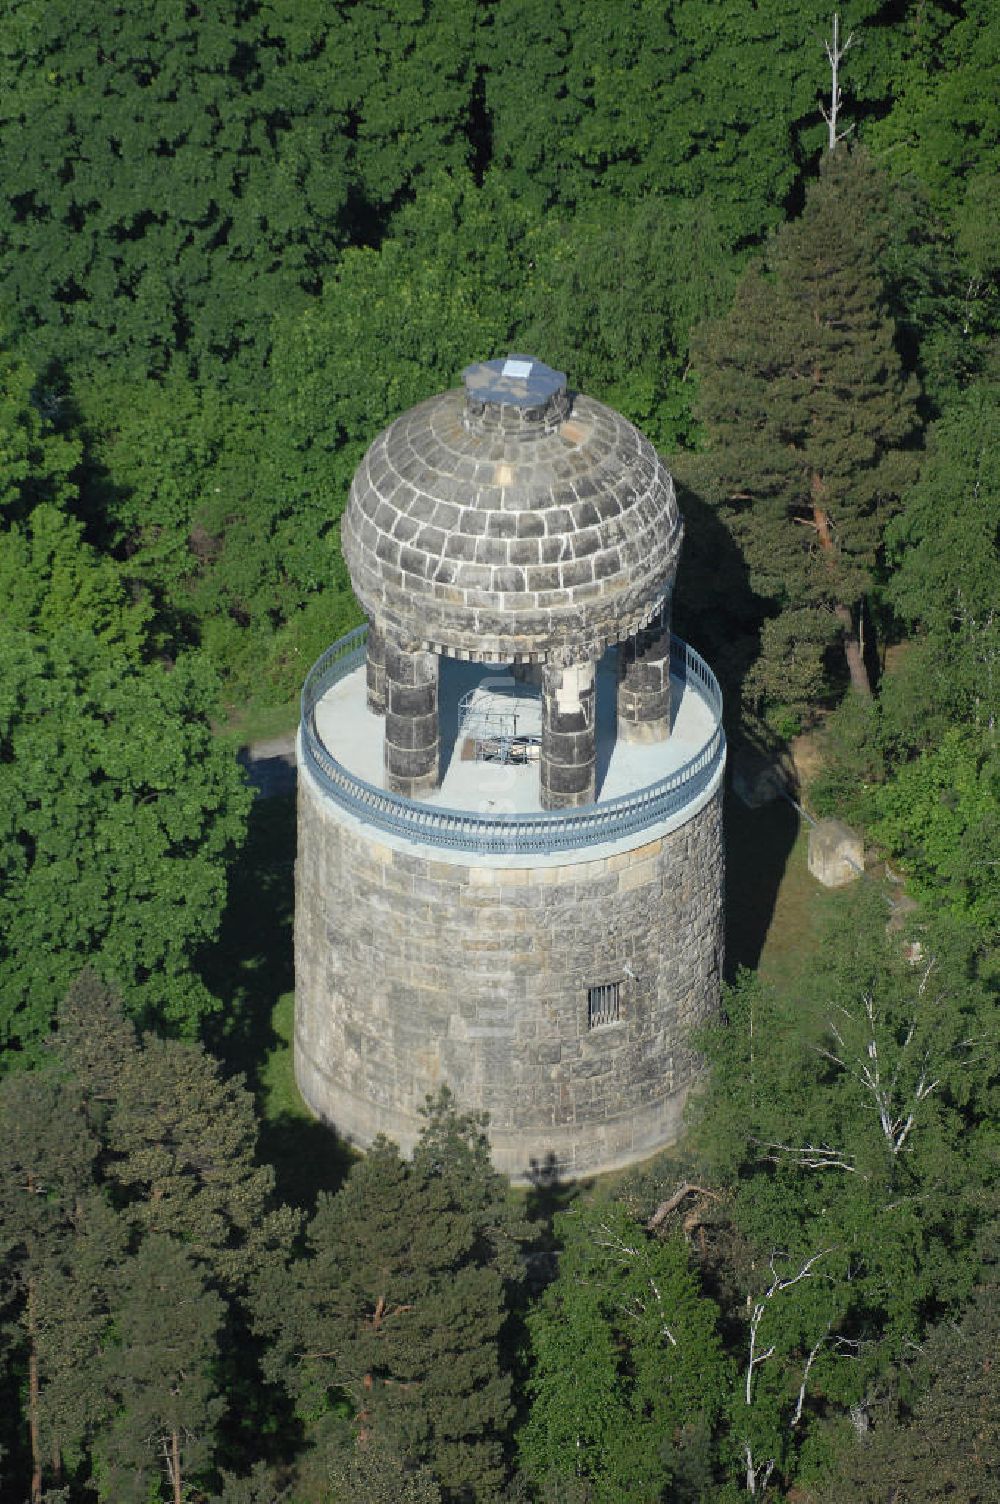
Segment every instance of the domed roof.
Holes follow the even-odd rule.
[[[682,530],[672,479],[650,442],[625,418],[592,398],[567,392],[565,377],[529,357],[512,357],[467,368],[464,388],[440,394],[404,413],[373,441],[354,478],[342,526],[342,547],[356,593],[365,611],[385,630],[412,644],[477,662],[571,660],[598,655],[608,644],[632,636],[652,619],[672,590]]]

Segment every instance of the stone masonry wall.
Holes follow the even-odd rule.
[[[692,1029],[715,1015],[719,1007],[722,940],[721,793],[717,793],[684,826],[618,855],[561,865],[500,868],[440,861],[391,847],[348,820],[300,767],[298,858],[296,872],[296,1077],[307,1104],[342,1135],[363,1146],[384,1131],[408,1152],[420,1131],[419,1109],[428,1093],[447,1082],[463,1109],[488,1110],[495,1163],[517,1179],[548,1160],[569,1176],[613,1168],[644,1156],[676,1138],[684,1097],[700,1066],[689,1040]],[[621,1021],[593,1029],[588,1028],[588,987],[620,981]]]

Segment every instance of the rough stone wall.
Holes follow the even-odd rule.
[[[463,1108],[489,1111],[495,1163],[517,1179],[550,1160],[569,1176],[608,1169],[642,1157],[676,1138],[684,1096],[700,1065],[689,1041],[692,1029],[716,1014],[719,1006],[722,939],[721,794],[717,793],[686,825],[619,855],[557,866],[495,868],[434,860],[388,846],[348,821],[300,767],[298,859],[296,873],[296,1077],[307,1104],[346,1137],[364,1146],[383,1131],[409,1151],[419,1133],[423,1098],[446,1081]],[[591,1030],[588,1026],[588,987],[621,981],[621,1021]]]
[[[462,392],[453,390],[410,409],[374,440],[355,474],[341,529],[342,546],[355,593],[368,615],[388,633],[431,650],[483,662],[597,659],[606,646],[634,635],[660,610],[672,587],[683,531],[673,481],[650,442],[621,415],[584,395],[575,396],[570,418],[534,438],[476,431],[468,426]]]

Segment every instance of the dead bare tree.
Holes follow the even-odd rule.
[[[640,1259],[645,1262],[642,1248],[627,1243],[606,1224],[602,1223],[599,1228],[603,1236],[596,1239],[597,1246],[613,1250],[619,1257],[621,1263],[626,1264]],[[660,1322],[660,1331],[673,1348],[677,1346],[677,1340],[668,1324],[664,1300],[656,1280],[651,1273],[646,1272],[646,1281]],[[618,1308],[627,1316],[638,1319],[644,1316],[648,1303],[637,1297],[635,1306],[620,1304]]]
[[[761,1500],[765,1497],[769,1481],[775,1465],[775,1459],[770,1458],[764,1463],[755,1462],[750,1443],[745,1441],[743,1445],[743,1450],[746,1469],[746,1488],[751,1497]]]
[[[836,1047],[832,1049],[820,1047],[818,1053],[854,1078],[871,1098],[876,1109],[883,1138],[894,1157],[903,1150],[917,1120],[919,1106],[941,1085],[941,1078],[932,1065],[929,1050],[925,1049],[916,1064],[912,1063],[912,1051],[929,978],[936,962],[931,958],[919,983],[912,1013],[894,1062],[888,1067],[882,1059],[878,1009],[873,993],[863,993],[860,1014],[841,1007],[838,1011],[840,1018],[830,1018],[828,1025]],[[860,1035],[859,1042],[851,1047],[844,1036],[852,1032]]]
[[[822,115],[828,126],[828,150],[833,151],[839,142],[850,133],[849,129],[838,133],[837,124],[842,102],[842,96],[839,81],[840,64],[854,40],[854,32],[849,33],[845,42],[841,46],[839,38],[839,14],[835,13],[833,19],[833,32],[832,41],[825,41],[824,46],[831,70],[830,108],[820,105]]]
[[[826,1145],[796,1145],[750,1138],[750,1141],[763,1151],[758,1157],[762,1160],[773,1163],[791,1163],[807,1169],[837,1169],[856,1174],[860,1173],[852,1157],[840,1150]],[[862,1180],[869,1177],[862,1175]]]
[[[748,1360],[745,1377],[745,1401],[748,1406],[752,1403],[752,1390],[754,1373],[757,1367],[773,1355],[775,1348],[774,1343],[763,1352],[755,1350],[760,1326],[769,1304],[777,1295],[812,1276],[813,1268],[819,1260],[831,1252],[832,1248],[827,1247],[806,1259],[795,1274],[788,1277],[781,1276],[775,1268],[775,1260],[785,1256],[778,1249],[771,1253],[769,1262],[772,1278],[771,1284],[752,1308]]]
[[[757,1346],[760,1328],[771,1302],[784,1291],[811,1277],[816,1264],[833,1249],[827,1248],[819,1251],[802,1262],[794,1274],[781,1275],[776,1268],[776,1261],[787,1256],[777,1249],[771,1253],[769,1264],[772,1277],[768,1287],[755,1303],[749,1295],[746,1302],[751,1309],[747,1362],[744,1379],[744,1396],[747,1407],[753,1403],[754,1376],[758,1368],[775,1354],[776,1343],[762,1349]],[[755,1459],[750,1441],[744,1438],[745,1484],[748,1495],[760,1501],[764,1498],[775,1464],[775,1458]],[[794,1428],[801,1416],[808,1376],[822,1345],[829,1339],[830,1325],[807,1357],[795,1413],[790,1424]]]

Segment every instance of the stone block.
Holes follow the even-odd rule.
[[[862,837],[840,820],[828,819],[810,827],[808,838],[808,870],[823,885],[830,888],[845,886],[860,877],[864,870],[864,849]]]

